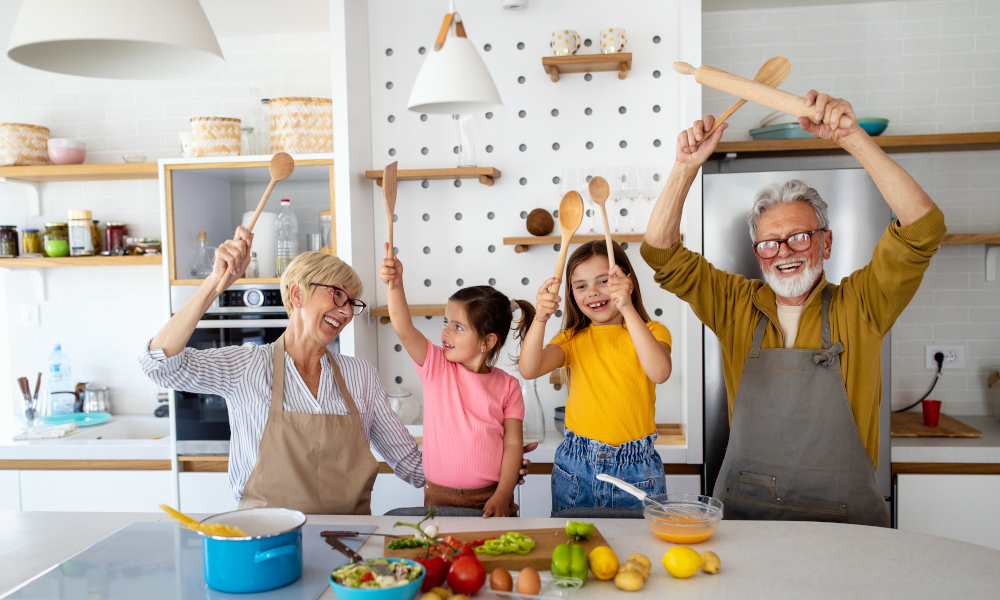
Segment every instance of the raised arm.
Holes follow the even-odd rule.
[[[635,284],[630,276],[626,276],[620,266],[616,264],[609,274],[609,295],[623,316],[641,365],[648,378],[656,384],[665,383],[672,372],[671,349],[669,345],[656,339],[631,302],[631,293]]]
[[[550,345],[543,348],[545,332],[545,323],[558,309],[561,299],[557,294],[549,292],[549,287],[559,282],[558,278],[550,278],[543,283],[536,296],[536,314],[523,341],[518,361],[518,368],[520,375],[526,379],[534,379],[550,372],[562,366],[565,360],[564,350],[558,345]]]
[[[393,328],[408,354],[418,365],[423,366],[427,353],[427,339],[413,324],[403,286],[403,267],[397,256],[393,254],[392,258],[383,258],[380,274],[381,279],[385,284],[394,283],[388,289],[388,302],[389,314]],[[388,253],[388,243],[385,246]]]

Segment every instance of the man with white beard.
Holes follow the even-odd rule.
[[[889,526],[887,506],[875,480],[878,452],[882,338],[912,298],[946,231],[942,212],[906,171],[889,158],[859,126],[849,102],[813,91],[806,95],[807,106],[815,106],[818,125],[800,117],[801,128],[816,136],[837,142],[864,166],[897,217],[876,246],[871,263],[836,284],[825,281],[822,263],[833,251],[833,234],[825,203],[817,191],[798,179],[769,186],[756,193],[749,218],[750,240],[765,280],[751,280],[716,269],[702,256],[683,247],[680,241],[680,223],[684,201],[698,171],[716,148],[726,124],[702,142],[715,121],[711,115],[678,135],[675,163],[650,218],[641,251],[660,285],[684,300],[720,340],[732,433],[713,495],[724,503],[726,519],[807,520]],[[853,120],[850,129],[835,128],[843,115]]]

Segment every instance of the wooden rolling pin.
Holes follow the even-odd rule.
[[[696,68],[685,62],[674,62],[673,69],[682,74],[694,75],[698,83],[782,112],[795,117],[805,117],[815,124],[822,123],[815,116],[815,106],[806,106],[804,98],[706,65]],[[847,129],[852,126],[853,120],[846,116],[840,116],[839,128]]]

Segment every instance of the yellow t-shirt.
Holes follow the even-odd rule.
[[[627,328],[623,325],[592,325],[575,333],[564,329],[550,341],[563,349],[565,356],[564,366],[570,366],[570,388],[566,410],[566,427],[573,433],[614,446],[652,434],[655,430],[655,385],[644,372]],[[670,344],[672,339],[667,328],[659,322],[650,321],[647,326],[657,340]]]

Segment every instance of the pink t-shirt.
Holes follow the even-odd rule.
[[[428,341],[428,351],[423,366],[415,364],[417,373],[422,381],[424,394],[423,467],[427,480],[439,485],[467,489],[483,487],[499,481],[503,451],[503,420],[507,418],[523,420],[525,408],[518,380],[501,369],[491,368],[489,373],[480,374],[471,372],[462,365],[446,360],[443,349]]]

